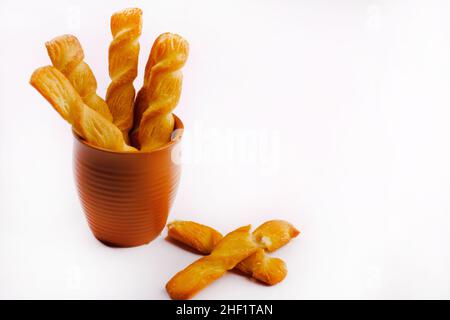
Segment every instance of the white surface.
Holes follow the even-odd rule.
[[[289,220],[302,230],[302,235],[275,255],[286,260],[290,272],[285,281],[274,287],[262,286],[230,273],[200,293],[197,298],[235,299],[370,298],[450,298],[450,26],[448,1],[245,1],[192,1],[148,1],[144,3],[120,1],[57,2],[56,1],[0,1],[0,148],[0,298],[110,298],[167,299],[164,286],[171,276],[198,257],[159,238],[150,245],[131,249],[111,249],[94,240],[82,213],[74,187],[71,164],[72,143],[70,129],[27,82],[34,68],[50,63],[43,43],[59,34],[72,33],[78,36],[99,82],[99,92],[103,95],[107,86],[107,49],[110,39],[109,16],[118,9],[138,5],[144,10],[144,27],[141,42],[140,75],[134,85],[140,88],[143,68],[153,40],[159,33],[170,31],[182,34],[192,45],[181,102],[176,112],[186,124],[185,160],[179,192],[170,219],[192,219],[215,227],[224,232],[251,222],[255,226],[271,217]]]

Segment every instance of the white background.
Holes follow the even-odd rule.
[[[144,10],[144,25],[141,40],[140,75],[134,84],[139,88],[151,44],[159,33],[170,31],[183,35],[191,43],[190,59],[186,66],[182,99],[176,111],[186,124],[185,149],[186,158],[178,195],[169,219],[188,219],[211,225],[224,233],[249,222],[255,226],[270,218],[288,219],[303,232],[297,239],[274,254],[286,261],[290,272],[284,282],[274,287],[262,286],[236,274],[228,274],[196,296],[201,299],[410,298],[450,298],[450,5],[448,1],[189,1],[87,1],[0,1],[0,298],[107,298],[168,299],[164,286],[171,276],[198,257],[167,242],[162,236],[149,245],[130,249],[113,249],[100,244],[90,233],[77,197],[72,176],[72,140],[70,128],[27,82],[34,68],[50,63],[43,43],[60,34],[73,33],[80,39],[88,62],[96,74],[102,97],[109,82],[107,71],[107,50],[110,39],[109,18],[114,11],[134,5]]]

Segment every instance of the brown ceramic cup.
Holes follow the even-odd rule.
[[[180,174],[180,166],[177,160],[179,149],[179,144],[182,137],[184,126],[180,119],[175,116],[175,127],[171,142],[159,149],[149,152],[116,152],[92,146],[74,133],[73,167],[79,197],[90,228],[97,239],[110,246],[125,247],[137,246],[149,243],[159,235],[165,226],[169,211],[176,195]]]

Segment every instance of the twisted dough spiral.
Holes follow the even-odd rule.
[[[111,121],[113,118],[106,102],[96,94],[97,86],[97,82],[93,73],[89,66],[83,61],[84,57],[84,53],[80,43],[76,37],[72,35],[61,35],[45,43],[48,54],[52,62],[53,66],[63,73],[81,97],[84,103],[101,114],[107,119]]]
[[[227,234],[216,246],[213,250],[210,255],[204,257],[196,261],[175,275],[166,285],[166,289],[172,299],[187,299],[217,279],[224,275],[227,271],[232,269],[240,262],[255,253],[258,249],[257,245],[249,231],[252,226],[245,226]]]
[[[84,104],[81,98],[69,81],[63,74],[54,67],[47,66],[36,69],[30,78],[30,84],[38,90],[64,119],[70,123],[77,134],[93,145],[107,149],[119,151],[136,151],[136,149],[126,144],[123,138],[121,131],[112,123],[101,115],[96,111]]]
[[[282,220],[272,220],[264,223],[253,232],[254,239],[260,248],[252,255],[239,263],[235,268],[265,283],[271,285],[277,284],[284,279],[287,273],[286,265],[281,259],[269,257],[265,254],[265,250],[269,251],[273,251],[284,245],[300,233],[292,224]],[[221,233],[210,227],[190,221],[175,221],[168,224],[168,234],[169,238],[176,240],[204,254],[210,254],[222,237]]]
[[[178,103],[181,94],[182,78],[182,73],[180,70],[184,65],[188,56],[189,47],[188,42],[179,35],[168,33],[164,33],[157,38],[154,43],[145,69],[144,83],[137,96],[134,109],[134,129],[132,135],[133,145],[140,146],[142,151],[149,151],[162,146],[169,141],[174,127],[174,120],[171,113]]]
[[[111,30],[113,38],[109,48],[109,71],[111,82],[107,90],[106,101],[112,113],[114,123],[122,132],[125,138],[128,142],[128,133],[133,124],[133,108],[135,93],[133,82],[137,75],[138,59],[140,46],[138,40],[141,33],[142,25],[142,11],[137,8],[130,8],[118,12],[112,15],[111,20]]]

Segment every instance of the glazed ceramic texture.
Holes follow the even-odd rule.
[[[80,201],[90,228],[97,239],[110,246],[125,247],[137,246],[149,243],[159,235],[165,226],[167,218],[177,192],[181,168],[178,161],[179,147],[184,127],[180,119],[175,116],[175,129],[172,141],[162,148],[149,152],[116,152],[98,148],[88,144],[74,133],[73,168]]]

